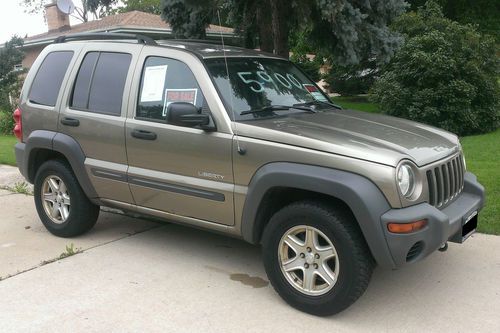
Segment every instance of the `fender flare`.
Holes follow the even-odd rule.
[[[251,243],[256,244],[260,242],[261,230],[266,221],[258,221],[257,216],[259,208],[266,193],[273,188],[280,187],[299,189],[324,194],[341,200],[349,207],[354,215],[373,256],[379,265],[386,267],[395,267],[394,263],[387,244],[380,220],[381,216],[391,208],[384,195],[375,184],[365,177],[352,173],[335,169],[302,164],[279,162],[264,165],[254,175],[249,185],[242,215],[241,230],[243,239]]]
[[[65,134],[43,130],[37,130],[32,132],[26,141],[24,152],[24,164],[20,166],[21,172],[26,177],[29,182],[34,183],[35,173],[33,169],[37,149],[45,149],[57,152],[63,155],[68,161],[83,190],[89,199],[93,199],[98,197],[96,192],[89,178],[85,168],[85,161],[86,157],[81,147],[75,139]]]

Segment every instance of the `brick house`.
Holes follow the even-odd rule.
[[[155,39],[166,39],[173,38],[172,29],[169,24],[162,20],[160,16],[148,13],[137,11],[133,11],[125,13],[108,16],[99,20],[91,21],[71,26],[68,15],[59,11],[55,3],[48,3],[45,8],[48,31],[44,33],[25,38],[23,48],[25,53],[25,57],[22,63],[22,68],[30,68],[33,63],[43,48],[51,43],[58,36],[76,33],[93,32],[115,32],[147,35]],[[207,39],[220,39],[221,32],[228,42],[235,42],[237,38],[234,33],[232,28],[210,25],[207,29]]]

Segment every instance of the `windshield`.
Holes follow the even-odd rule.
[[[329,102],[328,98],[317,88],[315,84],[289,61],[269,58],[227,58],[227,63],[229,74],[229,81],[224,58],[213,58],[205,60],[208,70],[214,81],[223,99],[231,118],[234,117],[229,107],[233,106],[235,120],[249,120],[257,118],[269,117],[300,112],[305,112],[304,109],[290,108],[297,105],[316,102],[321,103]]]

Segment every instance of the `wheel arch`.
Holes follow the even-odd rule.
[[[247,195],[243,209],[241,225],[242,237],[247,241],[254,244],[260,243],[262,233],[272,214],[284,204],[295,202],[296,198],[318,200],[346,208],[352,213],[373,256],[379,265],[392,268],[394,264],[387,245],[380,221],[380,216],[390,208],[385,197],[375,184],[365,177],[345,171],[309,165],[281,162],[267,164],[260,168],[253,177],[249,185]]]
[[[85,168],[85,161],[86,157],[83,151],[77,141],[71,137],[65,134],[42,130],[38,130],[32,132],[26,141],[24,161],[25,166],[21,166],[27,179],[30,183],[34,183],[37,170],[46,160],[57,159],[63,160],[69,164],[79,183],[88,198],[92,199],[97,198],[97,194],[91,183]]]

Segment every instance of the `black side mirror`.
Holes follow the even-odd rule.
[[[209,114],[201,114],[199,108],[194,105],[190,103],[182,102],[173,102],[168,106],[167,111],[167,123],[169,124],[186,127],[199,127],[205,130],[213,130],[216,128],[212,125],[211,127],[211,118]]]

